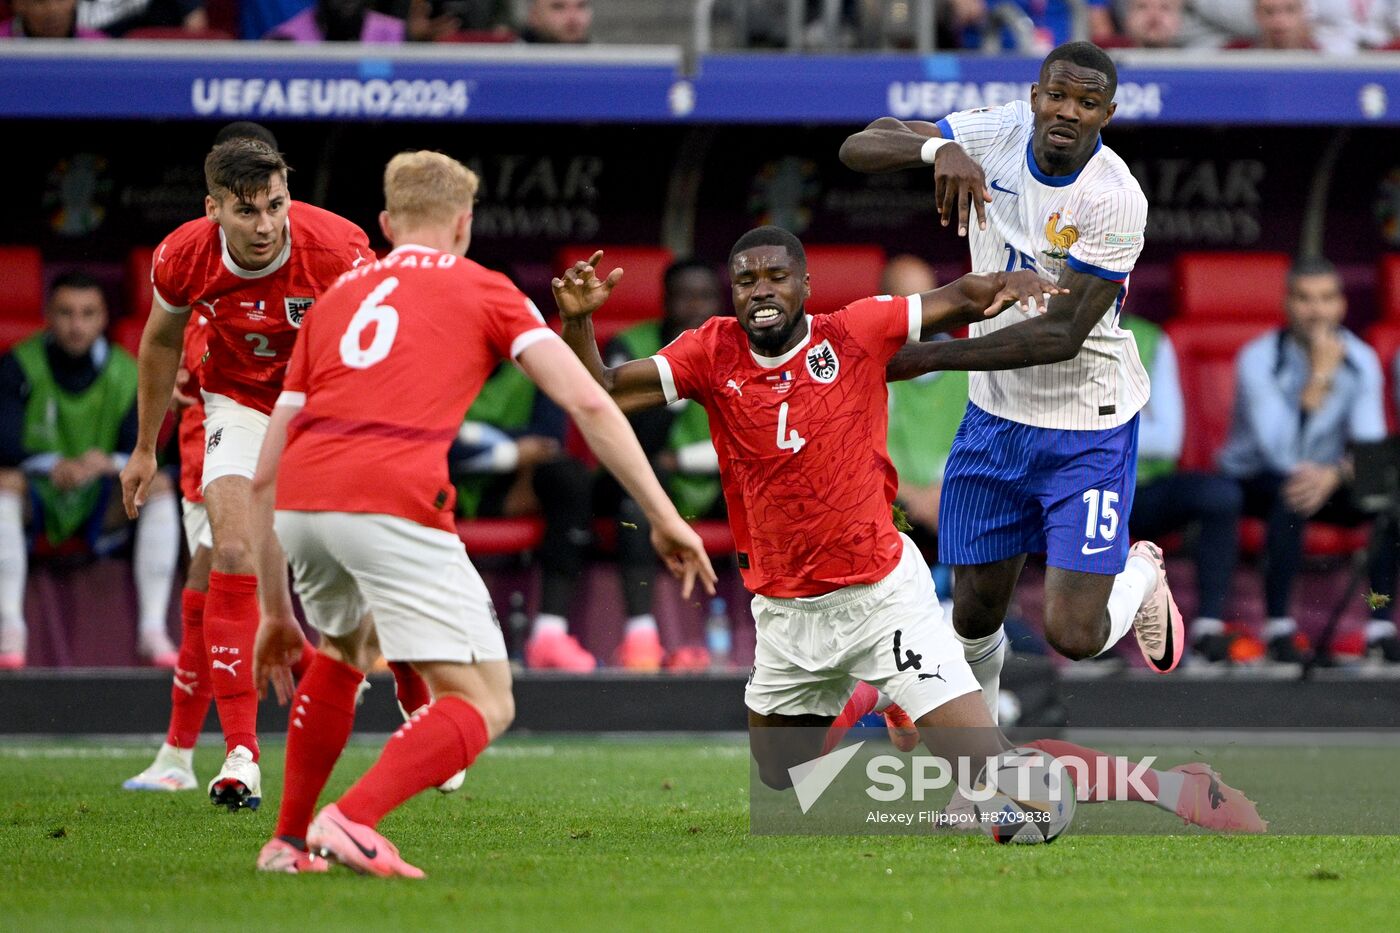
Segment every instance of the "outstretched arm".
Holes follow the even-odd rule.
[[[981,229],[986,230],[986,206],[992,199],[982,168],[963,148],[951,139],[945,139],[939,125],[918,121],[906,123],[891,117],[881,117],[863,130],[847,138],[840,149],[839,157],[847,167],[859,172],[877,174],[932,165],[935,177],[935,201],[944,227],[956,217],[959,236],[965,236],[974,211]]]
[[[1089,333],[1114,303],[1122,284],[1066,268],[1058,283],[1067,294],[1057,294],[1049,303],[1046,313],[987,335],[969,339],[918,344],[904,347],[891,360],[887,367],[887,379],[897,381],[940,370],[999,370],[1023,368],[1068,360],[1077,355]]]
[[[919,295],[922,316],[921,335],[923,339],[995,316],[1016,303],[1024,303],[1032,314],[1048,306],[1050,296],[1065,293],[1065,289],[1027,270],[986,274],[967,274],[948,285]]]
[[[622,269],[615,269],[604,281],[596,278],[595,267],[602,257],[602,251],[598,251],[586,262],[579,262],[551,281],[554,297],[561,315],[563,339],[596,382],[604,388],[624,414],[664,406],[667,402],[657,365],[650,359],[628,361],[611,368],[605,365],[598,351],[592,320],[593,313],[603,305],[622,276]]]

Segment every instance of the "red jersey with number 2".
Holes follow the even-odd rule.
[[[387,514],[452,532],[455,489],[448,477],[447,452],[480,388],[501,360],[514,358],[539,339],[559,339],[546,326],[536,307],[506,277],[459,256],[416,246],[401,246],[383,259],[346,275],[322,297],[316,312],[304,326],[287,373],[282,404],[303,406],[289,426],[287,444],[278,470],[277,509]]]
[[[668,398],[691,398],[705,406],[709,418],[742,576],[748,590],[770,597],[816,596],[849,585],[871,583],[886,577],[897,565],[902,547],[890,510],[897,490],[897,474],[887,454],[886,363],[903,344],[919,339],[920,315],[919,299],[883,296],[855,302],[834,314],[808,318],[809,339],[780,358],[760,358],[750,350],[748,339],[735,318],[713,318],[700,328],[682,334],[655,357]]]
[[[279,257],[264,269],[253,273],[238,267],[227,250],[221,228],[204,218],[180,226],[158,246],[153,257],[152,279],[156,303],[168,311],[195,310],[211,321],[207,350],[201,366],[202,388],[269,414],[281,390],[283,377],[298,333],[312,305],[341,274],[374,258],[365,234],[358,226],[328,211],[295,200],[289,205],[287,246]]]

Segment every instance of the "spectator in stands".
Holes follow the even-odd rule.
[[[889,417],[888,450],[899,477],[897,504],[902,508],[911,527],[908,534],[929,557],[937,591],[944,600],[952,598],[952,568],[936,560],[942,478],[951,446],[968,403],[968,375],[962,371],[931,372],[914,379],[889,384]],[[908,296],[936,289],[938,280],[931,266],[915,256],[903,255],[890,260],[883,273],[882,290],[885,294]]]
[[[1105,47],[1122,47],[1164,49],[1179,48],[1182,44],[1183,12],[1184,0],[1128,0],[1121,7],[1122,34],[1114,39],[1105,43]]]
[[[1361,49],[1378,49],[1387,47],[1395,38],[1400,21],[1400,4],[1392,0],[1310,0],[1316,40],[1322,50],[1332,54],[1351,54]]]
[[[77,14],[77,0],[14,0],[11,4],[13,16],[0,25],[0,38],[36,38],[55,39],[60,38],[101,39],[107,36],[101,31],[79,25]]]
[[[635,413],[629,419],[643,448],[683,517],[688,519],[725,517],[724,504],[718,476],[718,462],[703,407],[684,399],[676,405]],[[641,510],[609,475],[601,474],[595,503],[598,513],[618,516],[618,553],[628,620],[615,660],[619,666],[633,670],[657,670],[663,662],[663,649],[652,610],[656,557],[649,543],[650,528]],[[724,310],[722,288],[713,268],[696,260],[674,262],[664,274],[662,318],[624,329],[606,346],[604,356],[608,366],[653,355],[684,331],[697,327]],[[667,663],[672,667],[701,667],[709,665],[692,646],[680,646]]]
[[[134,29],[148,27],[162,27],[179,28],[197,33],[209,30],[209,22],[202,0],[78,0],[78,20],[81,27],[100,30],[111,36],[122,36]]]
[[[136,360],[106,340],[107,309],[99,283],[82,273],[68,273],[54,281],[45,307],[45,327],[0,359],[0,667],[23,666],[26,636],[22,603],[27,575],[26,518],[36,547],[49,552],[85,547],[90,553],[101,554],[113,549],[128,526],[115,478],[136,440]],[[159,472],[136,528],[133,566],[139,605],[141,655],[163,666],[173,666],[176,653],[167,632],[167,610],[180,547],[180,525],[173,484],[168,476]]]
[[[1087,36],[1075,36],[1073,5],[1065,0],[1011,0],[1028,17],[1033,30],[1030,47],[1019,50],[1028,53],[1044,53],[1057,46],[1081,37],[1100,43],[1109,42],[1115,31],[1107,0],[1083,0],[1087,14]],[[1012,30],[1004,28],[1002,23],[993,20],[992,15],[1002,3],[987,3],[986,12],[964,38],[964,47],[975,48],[982,46],[985,30],[999,30],[1001,34],[1000,47],[1007,50],[1017,50],[1017,37]]]
[[[270,30],[264,38],[302,43],[316,43],[325,41],[348,42],[361,42],[369,44],[399,44],[405,40],[405,24],[403,20],[372,10],[370,0],[318,0],[315,4]]]
[[[1320,47],[1314,36],[1307,0],[1255,0],[1254,11],[1257,28],[1257,36],[1253,38],[1239,38],[1227,44],[1226,49],[1312,50],[1317,51]]]
[[[510,27],[511,11],[509,0],[410,0],[406,21],[407,37],[409,41],[439,41],[462,34],[470,34],[473,41],[509,41],[515,37]]]
[[[1189,633],[1192,649],[1199,658],[1211,662],[1229,661],[1231,637],[1226,633],[1223,614],[1239,549],[1239,524],[1242,502],[1239,484],[1230,478],[1209,473],[1177,470],[1184,437],[1185,406],[1177,373],[1176,353],[1169,337],[1159,327],[1141,318],[1129,315],[1122,318],[1122,325],[1134,335],[1140,356],[1151,378],[1152,396],[1140,414],[1137,483],[1130,521],[1131,537],[1161,540],[1160,536],[1192,526],[1198,528],[1195,549],[1197,596],[1196,614]]]
[[[504,365],[488,380],[469,412],[450,454],[450,468],[458,487],[458,511],[467,518],[542,516],[546,530],[538,554],[542,577],[541,605],[524,650],[529,667],[584,673],[594,670],[597,661],[569,632],[568,616],[592,537],[592,479],[586,467],[563,450],[567,427],[565,415],[515,365]]]
[[[1304,529],[1310,520],[1355,526],[1369,519],[1350,499],[1347,443],[1381,440],[1386,434],[1381,369],[1374,350],[1341,325],[1347,308],[1339,277],[1332,264],[1320,258],[1299,260],[1288,275],[1287,325],[1247,343],[1237,358],[1237,388],[1232,430],[1219,459],[1222,470],[1242,483],[1245,513],[1267,520],[1265,587],[1268,621],[1264,632],[1270,658],[1293,663],[1303,659],[1295,634],[1297,628],[1291,608],[1293,586],[1302,561]],[[1398,546],[1394,539],[1374,542],[1370,585],[1375,592],[1393,596]],[[1395,630],[1384,607],[1376,609],[1367,635],[1372,647],[1384,649]]]
[[[529,43],[554,44],[583,44],[591,41],[591,30],[593,15],[592,0],[530,0],[525,24],[519,31],[520,40]]]
[[[1211,0],[1211,2],[1192,2],[1185,5],[1182,30],[1182,40],[1185,47],[1195,49],[1219,49],[1234,40],[1253,38],[1257,33],[1257,25],[1254,14],[1254,0]]]

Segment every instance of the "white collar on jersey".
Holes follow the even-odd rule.
[[[799,344],[779,357],[767,357],[754,352],[751,346],[749,350],[751,357],[758,365],[767,369],[772,369],[787,363],[810,344],[813,332],[813,321],[811,315],[804,315],[807,331],[806,338]]]
[[[286,237],[283,248],[277,257],[267,266],[260,270],[252,271],[244,269],[237,264],[229,252],[226,237],[221,226],[219,232],[222,261],[226,269],[239,278],[253,280],[262,278],[274,273],[284,266],[290,256],[292,241],[292,233],[289,215],[286,222]]]

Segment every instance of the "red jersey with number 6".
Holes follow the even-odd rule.
[[[871,583],[886,577],[898,563],[902,546],[890,512],[897,489],[897,475],[887,453],[886,363],[902,345],[919,340],[921,312],[920,299],[883,296],[855,302],[834,314],[807,318],[808,339],[777,359],[756,355],[736,318],[717,318],[681,336],[655,356],[667,399],[690,398],[704,405],[709,417],[741,573],[748,590],[770,597],[816,596],[848,585]]]
[[[514,358],[539,339],[557,339],[532,303],[505,277],[461,256],[416,246],[402,246],[377,262],[348,273],[324,295],[296,345],[279,405],[302,405],[291,423],[278,473],[276,507],[283,510],[370,513],[397,516],[452,532],[455,491],[446,469],[448,450],[482,385],[501,360]]]
[[[295,200],[289,205],[287,242],[281,254],[264,269],[252,273],[237,266],[227,248],[221,228],[204,218],[180,226],[157,247],[153,258],[152,279],[156,304],[170,312],[199,311],[211,321],[208,347],[201,364],[202,388],[268,414],[277,398],[296,337],[313,303],[341,274],[374,258],[366,235],[358,226],[328,211]]]

